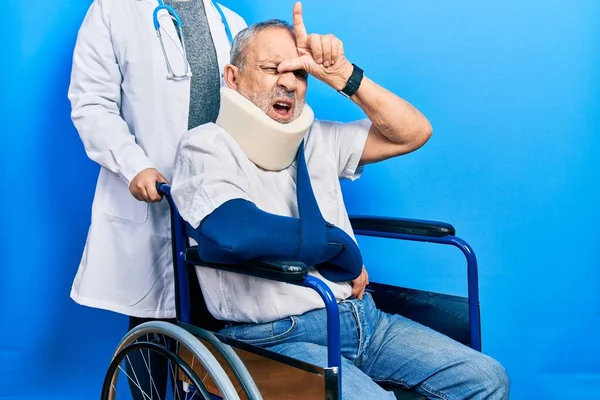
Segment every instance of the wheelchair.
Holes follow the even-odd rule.
[[[252,261],[242,265],[230,265],[207,263],[200,259],[197,246],[191,246],[186,232],[185,225],[170,194],[170,185],[158,184],[158,189],[170,206],[172,244],[175,284],[176,322],[150,321],[135,327],[125,335],[116,348],[102,385],[101,400],[129,398],[130,390],[140,391],[140,399],[151,400],[162,397],[161,390],[169,398],[187,400],[207,399],[248,400],[271,399],[341,399],[341,367],[340,328],[337,302],[331,290],[319,279],[308,274],[308,267],[299,261],[269,259]],[[326,367],[313,365],[219,334],[225,323],[212,317],[205,305],[195,270],[196,266],[215,269],[307,287],[316,291],[323,300],[327,315],[328,362]],[[448,223],[421,220],[359,216],[350,216],[355,235],[452,245],[459,249],[466,258],[468,291],[467,298],[403,288],[372,282],[368,287],[378,308],[385,312],[399,314],[432,328],[476,350],[481,352],[480,311],[478,289],[477,260],[472,248],[463,240],[455,236],[455,228]],[[426,302],[410,304],[417,294],[432,295],[469,316],[464,323],[445,324],[438,308],[432,307]],[[166,360],[169,388],[159,389],[152,378],[152,355],[158,355]],[[404,388],[387,386],[380,382],[385,389],[393,392],[398,399],[425,399],[421,395]],[[130,357],[135,353],[142,357],[146,370],[137,372],[133,369]],[[143,382],[142,376],[149,376],[149,382]],[[127,379],[118,379],[121,372]]]

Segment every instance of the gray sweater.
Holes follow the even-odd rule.
[[[220,103],[220,74],[216,52],[211,35],[205,8],[202,0],[168,0],[164,2],[174,8],[180,16],[188,60],[192,71],[190,94],[190,105],[188,123],[188,130],[209,122],[215,122],[218,115]]]

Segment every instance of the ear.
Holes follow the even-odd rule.
[[[227,64],[224,69],[224,79],[228,86],[232,89],[237,90],[238,88],[238,83],[240,75],[240,73],[239,68],[231,64]]]

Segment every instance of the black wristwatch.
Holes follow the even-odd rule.
[[[363,70],[354,64],[353,64],[353,71],[345,87],[338,92],[347,97],[350,97],[355,94],[358,89],[359,88],[363,78]]]

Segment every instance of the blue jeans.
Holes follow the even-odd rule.
[[[355,299],[339,302],[341,333],[342,367],[342,396],[343,400],[394,399],[394,395],[380,387],[375,381],[412,389],[430,399],[507,399],[509,392],[509,379],[503,367],[496,361],[437,332],[401,316],[384,313],[377,309],[369,293],[361,300]],[[224,335],[252,344],[322,367],[327,367],[327,354],[326,313],[324,308],[301,315],[262,324],[247,324],[228,327],[219,332]]]

